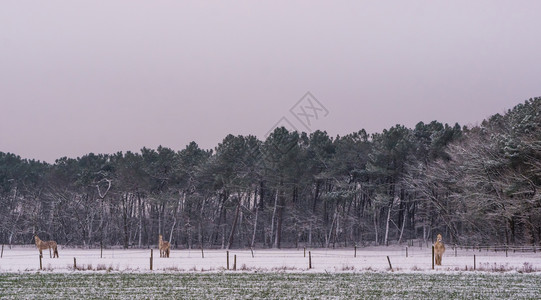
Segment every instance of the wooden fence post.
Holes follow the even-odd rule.
[[[357,249],[357,245],[355,245],[354,248],[354,257],[356,257]]]
[[[310,250],[309,252],[309,269],[313,268],[312,267],[311,252]]]
[[[2,246],[0,257],[1,259],[3,257],[4,245],[3,243]]]
[[[233,270],[236,271],[237,257],[236,253],[234,256]]]
[[[476,257],[474,254],[474,272],[476,269]]]
[[[40,266],[40,270],[42,270],[42,256],[40,253],[39,258]]]
[[[103,244],[104,243],[100,242],[100,258],[103,258]]]
[[[229,251],[226,251],[227,261],[227,270],[229,270]]]
[[[74,270],[77,270],[76,259],[74,256]]]
[[[252,258],[254,258],[253,248],[252,247],[250,248],[251,252]]]
[[[304,247],[304,257],[306,257],[306,247]]]
[[[393,271],[395,270],[393,270],[389,256],[387,256],[387,258],[391,271],[395,272]]]
[[[457,257],[457,248],[456,243],[454,246],[455,250],[454,248],[455,252],[454,250],[455,254],[455,257]]]
[[[434,263],[435,259],[434,254],[434,246],[432,246],[432,269],[434,269]]]
[[[150,253],[150,270],[153,270],[153,249],[149,249],[151,250]]]
[[[407,245],[405,251],[406,249],[406,259],[408,256],[408,248]]]
[[[203,259],[204,257],[204,253],[203,246],[201,246],[201,253]]]

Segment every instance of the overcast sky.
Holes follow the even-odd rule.
[[[181,151],[190,141],[195,141],[203,148],[213,148],[228,134],[255,135],[261,138],[277,123],[306,131],[325,130],[332,136],[347,134],[365,128],[370,134],[398,124],[413,127],[417,122],[437,120],[444,123],[475,124],[494,113],[502,113],[529,98],[541,95],[541,1],[291,1],[54,1],[2,0],[0,4],[0,151],[51,162],[62,156],[75,157],[90,153],[111,153],[161,145]]]

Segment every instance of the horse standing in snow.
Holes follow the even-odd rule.
[[[159,236],[159,243],[160,257],[167,257],[168,259],[170,252],[170,243],[167,241],[163,241],[163,238],[161,234]]]
[[[442,241],[442,235],[440,234],[438,234],[436,243],[434,244],[435,260],[435,264],[437,265],[441,265],[443,253],[445,252],[445,247]]]
[[[36,247],[37,247],[39,251],[41,256],[42,256],[42,250],[45,249],[52,249],[53,251],[53,259],[54,257],[58,258],[59,257],[58,253],[57,244],[55,241],[42,241],[36,234],[35,237],[34,235]]]

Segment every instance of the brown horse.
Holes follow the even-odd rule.
[[[445,252],[445,247],[442,241],[442,235],[440,234],[438,234],[436,243],[434,244],[435,260],[435,264],[437,265],[441,265],[442,261],[442,257],[444,252]]]
[[[42,241],[36,234],[35,237],[34,235],[36,247],[37,247],[39,251],[41,256],[42,256],[42,250],[45,249],[52,249],[53,251],[53,259],[54,257],[58,258],[59,257],[58,253],[57,244],[55,241]]]
[[[170,252],[170,243],[166,241],[163,241],[163,239],[162,235],[159,235],[159,243],[160,257],[167,257],[168,259]]]

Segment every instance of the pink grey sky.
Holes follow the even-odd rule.
[[[331,136],[347,134],[365,128],[370,134],[398,124],[413,127],[417,122],[437,120],[444,123],[475,124],[494,113],[502,113],[529,98],[541,95],[541,1],[418,1],[133,1],[5,0],[0,3],[0,151],[51,162],[62,156],[75,157],[90,153],[111,153],[161,145],[180,150],[192,140],[204,148],[213,148],[228,134],[253,134],[261,138],[283,117],[299,129],[304,129],[289,111],[307,91],[311,92],[330,113],[313,121],[310,129],[326,130]]]

